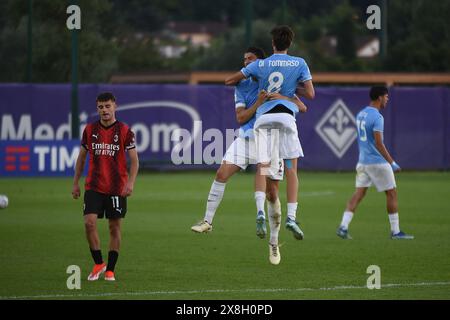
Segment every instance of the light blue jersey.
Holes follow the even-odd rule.
[[[256,102],[258,94],[258,82],[254,81],[250,78],[248,78],[238,83],[235,88],[235,105],[236,109],[240,107],[249,108]],[[253,131],[254,124],[256,120],[256,114],[253,117],[240,127],[239,132],[239,136],[243,138],[254,138]]]
[[[376,108],[368,106],[362,110],[358,113],[356,118],[358,135],[359,159],[359,163],[364,164],[378,164],[387,163],[387,162],[377,149],[375,144],[374,131],[381,132],[383,135],[384,125],[384,118]]]
[[[277,92],[285,96],[292,98],[294,96],[298,83],[307,81],[312,79],[309,69],[304,59],[284,54],[275,54],[263,60],[257,60],[240,70],[246,78],[253,77],[258,80],[259,90],[265,90],[269,93]],[[281,99],[266,102],[258,108],[256,115],[257,119],[261,115],[269,111],[277,105],[280,104],[284,105],[296,114],[298,112],[298,108],[296,104],[290,101]]]

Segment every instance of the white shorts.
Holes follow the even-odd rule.
[[[256,164],[256,145],[254,139],[246,139],[241,137],[237,137],[229,147],[226,152],[223,158],[223,161],[234,164],[244,170],[248,167],[249,164]],[[270,175],[270,179],[275,180],[283,180],[284,170],[284,164],[282,160],[280,160],[275,171]]]
[[[356,167],[357,174],[356,177],[356,188],[363,188],[370,187],[373,183],[379,192],[390,190],[396,188],[396,184],[395,180],[394,173],[391,166],[387,163],[383,164],[376,164],[366,165],[358,163]]]
[[[255,135],[257,158],[257,163],[266,163],[279,159],[295,159],[304,156],[298,135],[297,127],[295,117],[287,113],[271,113],[262,115],[255,121],[254,131]]]

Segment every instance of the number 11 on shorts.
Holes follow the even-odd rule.
[[[114,208],[119,208],[119,196],[111,196],[112,202],[113,209]]]

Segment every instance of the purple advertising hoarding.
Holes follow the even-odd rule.
[[[187,168],[186,164],[174,165],[173,154],[177,144],[172,135],[182,129],[190,133],[191,157],[190,168],[208,168],[219,163],[228,145],[232,142],[237,124],[235,114],[233,88],[220,85],[94,85],[86,84],[79,87],[80,131],[89,122],[97,120],[95,98],[100,91],[112,91],[118,99],[117,118],[129,124],[135,133],[140,160],[144,165],[167,169]],[[387,109],[383,111],[385,122],[384,142],[398,163],[405,169],[450,169],[450,90],[444,87],[424,88],[407,88],[395,87],[390,89],[390,99]],[[355,114],[368,103],[368,87],[348,87],[344,88],[316,88],[316,97],[313,101],[304,100],[308,107],[308,112],[297,116],[299,134],[305,156],[299,163],[299,168],[318,170],[354,170],[358,156],[355,122]],[[0,139],[1,175],[18,175],[12,170],[6,170],[6,157],[13,158],[4,151],[12,142],[16,148],[18,142],[50,144],[63,140],[70,139],[70,85],[62,84],[53,85],[1,84],[0,89]],[[66,164],[72,164],[76,145],[67,146]],[[41,154],[37,158],[46,156]]]

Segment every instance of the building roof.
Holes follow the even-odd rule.
[[[186,21],[178,22],[172,21],[168,23],[167,28],[171,31],[178,34],[182,33],[186,34],[191,34],[206,33],[212,35],[216,35],[225,32],[228,27],[227,23],[221,22],[210,21],[200,22]]]

